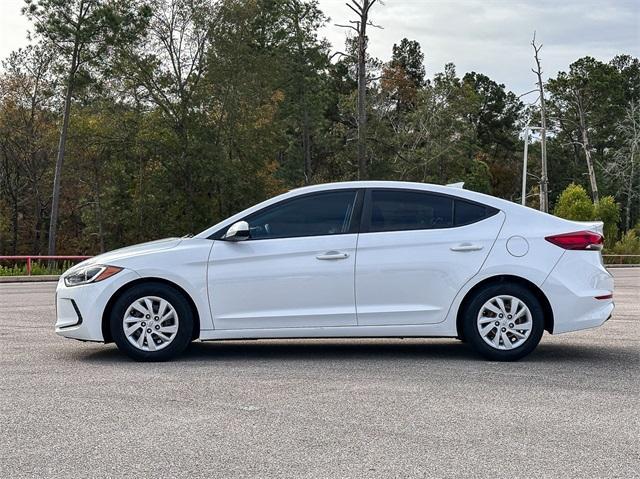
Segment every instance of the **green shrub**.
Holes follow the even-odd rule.
[[[620,220],[620,209],[614,198],[611,196],[607,196],[602,198],[594,208],[595,212],[595,219],[599,220],[604,222],[604,230],[605,242],[608,247],[613,246],[616,242],[618,234],[618,223]]]
[[[587,221],[594,220],[595,216],[595,212],[594,205],[583,186],[572,183],[560,194],[554,209],[554,215],[567,219],[578,221]]]
[[[582,186],[571,183],[560,195],[554,209],[554,214],[563,218],[578,221],[603,221],[606,246],[610,247],[614,245],[618,235],[618,223],[620,219],[620,208],[612,196],[607,196],[602,198],[597,205],[592,202],[586,190]]]

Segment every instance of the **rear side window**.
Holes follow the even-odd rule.
[[[497,213],[497,209],[488,206],[470,202],[463,200],[455,200],[454,213],[454,226],[460,226],[470,224],[480,221]]]
[[[369,232],[399,231],[406,230],[440,229],[466,225],[480,221],[497,213],[497,209],[484,205],[443,195],[413,191],[389,190],[372,190],[369,211]]]
[[[352,190],[343,190],[332,192],[315,194],[289,200],[253,214],[246,218],[250,228],[250,239],[269,239],[340,234],[348,232],[356,198],[356,192]]]
[[[369,231],[374,232],[444,228],[452,227],[453,223],[453,199],[449,197],[414,191],[382,190],[374,190],[371,194],[371,199]]]

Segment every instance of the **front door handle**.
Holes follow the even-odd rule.
[[[469,243],[463,243],[458,245],[457,245],[450,248],[451,251],[457,252],[461,252],[478,251],[483,249],[482,245],[473,244]]]
[[[319,260],[335,260],[344,259],[348,258],[349,254],[337,251],[329,251],[322,254],[317,255],[316,258]]]

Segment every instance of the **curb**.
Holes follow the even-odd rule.
[[[35,275],[31,276],[0,276],[0,283],[16,283],[39,282],[57,282],[60,276],[58,275]]]

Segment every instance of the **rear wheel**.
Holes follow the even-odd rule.
[[[135,360],[146,361],[162,361],[171,359],[183,352],[191,341],[194,322],[191,308],[182,294],[171,287],[161,283],[146,283],[133,286],[117,299],[111,312],[110,325],[112,336],[119,349]]]
[[[533,293],[525,287],[518,284],[506,283],[491,285],[486,287],[477,292],[465,310],[463,319],[464,337],[479,353],[488,359],[502,361],[513,361],[521,359],[535,349],[541,338],[544,330],[544,313],[540,303]]]

